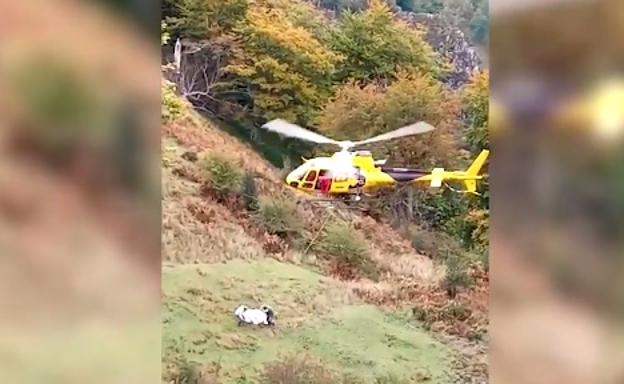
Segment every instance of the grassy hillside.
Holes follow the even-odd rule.
[[[166,357],[184,353],[188,359],[199,363],[220,362],[222,383],[240,383],[242,378],[253,378],[263,365],[286,355],[303,352],[320,359],[333,368],[367,380],[391,374],[416,380],[428,378],[430,383],[448,383],[450,379],[449,351],[419,326],[396,315],[387,314],[373,306],[360,304],[350,296],[340,283],[303,267],[267,260],[248,262],[235,260],[222,264],[205,264],[187,265],[165,264],[163,268],[164,321],[163,346]],[[268,302],[279,310],[277,330],[238,327],[232,315],[233,310],[239,303],[257,303]]]
[[[210,383],[295,383],[293,378],[267,379],[264,374],[279,363],[289,372],[312,371],[309,366],[298,367],[288,357],[302,355],[323,367],[309,383],[445,383],[466,382],[484,375],[484,361],[466,363],[466,352],[448,340],[449,333],[478,335],[484,325],[487,291],[480,285],[460,292],[454,300],[448,298],[443,287],[445,267],[417,253],[411,243],[386,224],[352,212],[317,207],[289,193],[281,182],[280,170],[274,168],[252,149],[191,111],[187,109],[182,117],[163,126],[162,156],[163,224],[163,382],[203,384]],[[276,236],[263,226],[258,213],[246,210],[241,204],[240,192],[235,191],[224,197],[217,193],[205,161],[215,155],[224,157],[238,170],[252,175],[261,201],[279,204],[293,203],[294,210],[287,213],[301,228],[287,237]],[[308,240],[320,233],[322,222],[328,218],[343,224],[331,228],[350,228],[338,236],[338,242],[356,239],[361,253],[355,259],[354,273],[345,273],[338,254],[325,255],[305,246]],[[275,330],[236,326],[232,311],[241,303],[253,306],[269,304],[277,311],[277,326]],[[367,256],[377,273],[374,281],[357,272],[357,262]],[[324,381],[319,376],[325,371],[337,375],[349,375],[351,381],[338,381],[335,377]],[[463,377],[467,366],[471,367],[469,376]]]

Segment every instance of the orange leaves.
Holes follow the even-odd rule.
[[[405,72],[400,72],[396,80],[386,87],[371,84],[363,87],[356,83],[349,83],[338,90],[335,99],[327,104],[319,118],[321,130],[339,139],[358,139],[386,132],[417,121],[426,121],[437,128],[432,133],[372,147],[377,157],[390,156],[390,160],[417,165],[427,166],[433,163],[444,165],[453,161],[456,156],[455,141],[458,135],[460,103],[456,95],[442,84],[429,76]]]

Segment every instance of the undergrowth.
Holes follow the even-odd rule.
[[[453,249],[445,249],[445,255],[446,273],[444,281],[444,286],[451,298],[455,297],[459,288],[464,288],[469,287],[472,282],[470,275],[470,260],[466,254]]]
[[[207,369],[207,367],[203,367],[199,364],[189,361],[183,353],[177,353],[174,358],[167,361],[163,361],[163,367],[162,382],[169,384],[220,384],[219,376],[220,366],[213,367],[213,369]]]
[[[259,384],[405,384],[410,383],[406,379],[390,374],[375,377],[372,381],[368,380],[364,380],[351,375],[337,372],[320,361],[311,358],[305,355],[294,355],[281,358],[280,360],[266,364],[261,375]]]
[[[242,178],[241,183],[241,192],[245,207],[249,211],[255,211],[259,208],[258,193],[257,188],[254,177],[250,172],[245,172]]]
[[[231,160],[219,155],[212,154],[201,160],[200,166],[204,177],[220,198],[224,198],[231,193],[240,191],[243,175],[238,166]]]
[[[295,203],[285,198],[270,198],[264,197],[259,199],[257,210],[254,217],[259,226],[270,234],[282,237],[293,237],[301,234],[303,227],[302,219],[299,217]]]
[[[161,100],[161,120],[166,123],[174,121],[183,116],[185,109],[184,105],[180,98],[175,93],[176,88],[174,83],[168,80],[162,79],[161,88],[162,95]]]
[[[380,276],[377,266],[373,260],[366,244],[366,240],[362,236],[350,223],[343,221],[331,221],[323,230],[318,239],[315,240],[311,247],[315,252],[324,257],[337,263],[339,267],[342,266],[349,268],[353,268],[369,278],[376,279]]]

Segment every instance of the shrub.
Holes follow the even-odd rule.
[[[443,316],[450,320],[463,321],[467,320],[471,315],[472,311],[467,305],[458,303],[454,303],[445,308]]]
[[[489,210],[483,209],[473,209],[460,216],[454,218],[447,223],[445,227],[446,231],[459,241],[464,248],[474,255],[479,262],[487,269],[489,263],[488,256],[489,240],[488,236],[489,228]]]
[[[303,226],[295,205],[293,202],[284,198],[262,198],[259,202],[255,218],[258,224],[268,233],[282,237],[292,236],[301,233]]]
[[[378,277],[378,271],[365,244],[365,240],[355,229],[351,224],[343,221],[336,221],[330,223],[324,228],[322,233],[312,246],[315,251],[324,256],[332,258],[339,262],[347,265],[360,271],[365,275],[374,279]]]
[[[446,289],[450,297],[452,298],[456,295],[458,288],[467,287],[471,284],[471,278],[469,272],[469,268],[468,259],[464,253],[451,250],[445,250],[446,256],[446,266],[447,268],[444,283]]]
[[[177,354],[174,356],[168,356],[168,360],[163,362],[163,372],[162,381],[169,384],[215,384],[219,383],[218,379],[219,375],[220,366],[217,366],[215,372],[205,372],[200,365],[189,361],[183,354]]]
[[[331,372],[319,363],[311,360],[304,356],[292,356],[276,362],[266,364],[260,380],[260,384],[330,384],[334,383],[334,378]]]
[[[467,216],[467,220],[471,225],[471,230],[470,234],[471,246],[478,248],[487,248],[489,244],[489,210],[483,209],[477,209],[469,212]]]
[[[420,254],[430,257],[433,260],[440,261],[444,261],[449,252],[462,252],[463,250],[460,242],[448,234],[442,232],[430,230],[421,226],[413,225],[404,230],[404,236],[411,242],[412,248]]]
[[[184,107],[183,103],[178,97],[175,92],[175,84],[168,80],[162,79],[161,88],[161,119],[165,122],[169,122],[174,121],[183,115]]]
[[[260,377],[259,384],[361,384],[362,381],[351,376],[341,375],[326,367],[321,362],[313,360],[306,356],[289,356],[278,361],[265,364],[263,371]]]
[[[212,155],[202,160],[201,167],[204,171],[204,175],[211,186],[217,193],[218,197],[222,198],[233,192],[237,192],[240,188],[242,178],[242,174],[234,163],[230,160],[217,155]]]
[[[460,216],[464,213],[466,204],[462,201],[460,196],[446,189],[438,193],[432,193],[422,192],[418,198],[418,204],[417,209],[420,219],[433,229],[440,230],[449,230],[448,224],[452,219]]]
[[[250,211],[256,211],[259,207],[257,189],[254,176],[250,173],[246,172],[242,179],[241,192],[246,209]]]

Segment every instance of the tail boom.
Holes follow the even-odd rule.
[[[442,168],[435,168],[431,173],[414,180],[417,182],[429,182],[430,186],[436,188],[440,187],[444,181],[458,181],[463,183],[467,192],[476,193],[477,181],[482,179],[485,177],[479,174],[485,163],[489,155],[489,150],[483,150],[465,171],[446,171]]]

